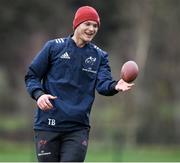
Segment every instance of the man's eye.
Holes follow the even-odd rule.
[[[86,23],[85,22],[86,26],[90,26],[90,23]]]
[[[95,24],[92,26],[95,28],[99,27]]]

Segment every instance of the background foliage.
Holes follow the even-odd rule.
[[[180,104],[179,100],[180,96],[179,76],[180,72],[180,48],[179,44],[180,40],[180,0],[114,0],[110,1],[100,0],[52,0],[33,0],[29,1],[17,0],[0,0],[0,39],[1,50],[0,59],[0,135],[1,145],[5,142],[15,142],[16,147],[19,146],[23,149],[24,144],[28,150],[26,159],[21,157],[16,160],[31,161],[34,159],[33,150],[33,136],[32,127],[35,102],[31,100],[25,89],[24,80],[24,76],[31,61],[47,40],[59,37],[65,37],[72,33],[72,24],[74,13],[79,6],[86,5],[91,5],[97,9],[101,18],[101,26],[98,34],[94,41],[98,46],[109,53],[110,63],[112,70],[112,74],[115,79],[119,79],[119,75],[122,64],[128,60],[134,60],[138,63],[140,70],[138,78],[135,82],[136,86],[133,90],[127,93],[120,93],[113,97],[104,97],[97,94],[91,115],[91,144],[96,144],[98,146],[90,145],[88,160],[92,161],[91,155],[94,148],[102,152],[105,147],[111,151],[104,151],[113,157],[99,159],[105,161],[113,161],[114,155],[117,151],[122,153],[128,149],[138,149],[144,146],[143,151],[152,147],[164,147],[161,149],[173,149],[171,152],[177,155],[174,149],[179,149],[180,141]],[[0,161],[5,161],[6,154],[11,155],[13,147],[11,147],[5,152],[0,151]],[[173,157],[170,157],[162,161],[174,161]],[[180,159],[173,155],[176,161]],[[115,161],[122,161],[118,157]],[[164,151],[164,155],[169,155]]]

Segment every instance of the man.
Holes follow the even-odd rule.
[[[78,9],[73,20],[73,26],[74,34],[68,37],[55,39],[47,42],[43,48],[33,60],[25,77],[26,86],[28,91],[32,98],[36,100],[38,107],[36,111],[34,126],[37,157],[40,162],[48,161],[51,162],[80,162],[84,161],[87,149],[89,132],[90,127],[89,122],[90,111],[95,97],[95,89],[101,94],[107,96],[111,96],[121,91],[127,91],[134,85],[124,82],[122,79],[118,81],[113,80],[111,76],[111,71],[109,66],[107,53],[91,43],[92,40],[96,34],[100,26],[100,21],[99,16],[96,10],[89,6],[83,6]]]

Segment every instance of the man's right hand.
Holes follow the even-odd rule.
[[[37,101],[37,104],[40,109],[45,111],[53,108],[53,106],[51,102],[50,101],[51,98],[52,100],[57,98],[57,96],[53,96],[49,94],[44,94],[40,96]]]

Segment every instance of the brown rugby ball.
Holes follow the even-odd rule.
[[[139,71],[139,69],[137,63],[134,61],[128,61],[124,63],[121,69],[121,77],[124,81],[129,83],[133,81],[137,78]]]

